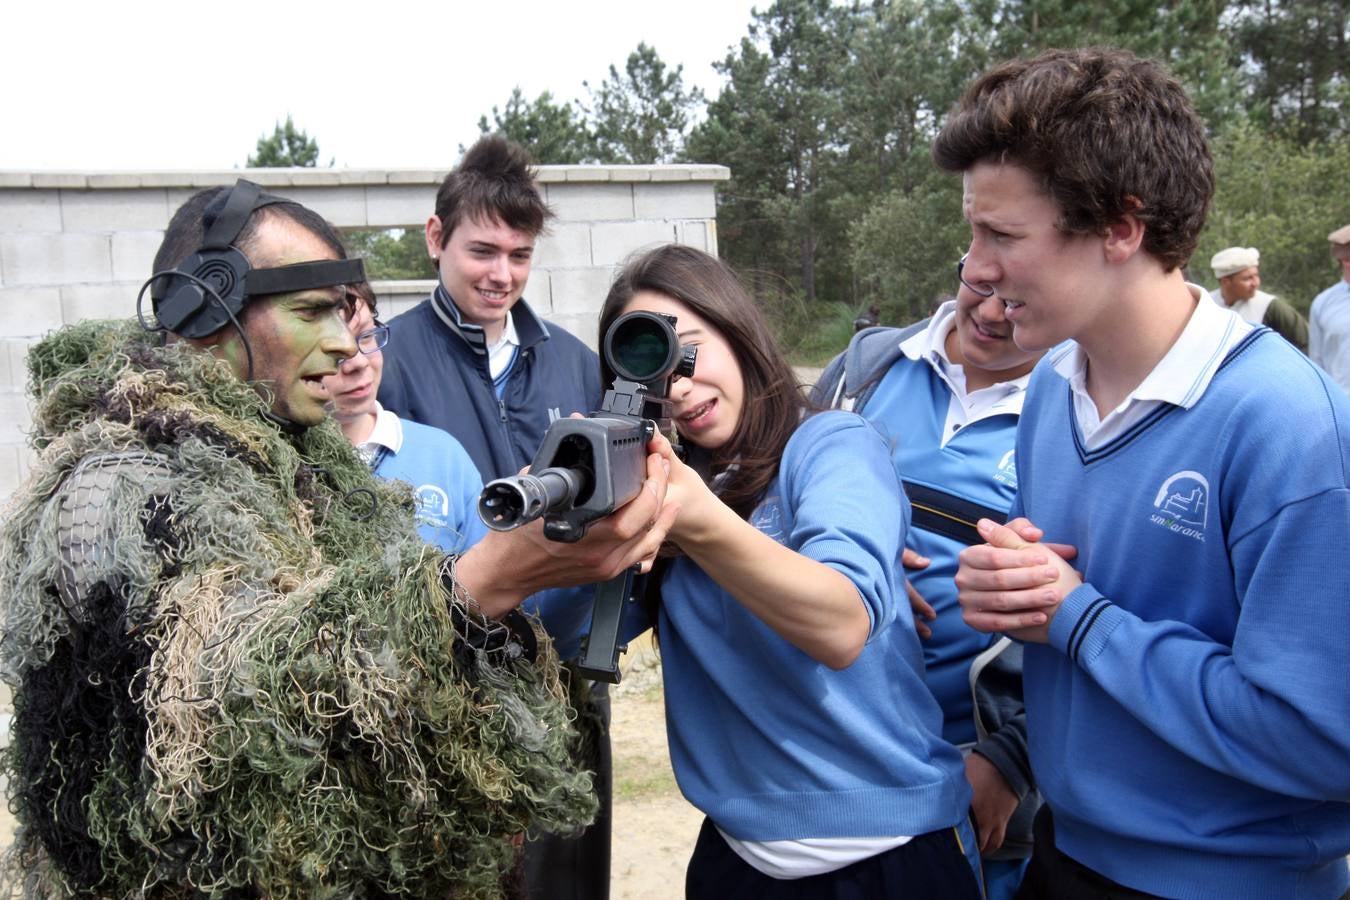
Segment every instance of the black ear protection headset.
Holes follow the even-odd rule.
[[[144,284],[137,296],[137,317],[146,330],[167,331],[188,339],[205,338],[231,322],[243,338],[238,316],[250,298],[270,294],[286,293],[360,282],[366,280],[361,259],[310,261],[282,267],[253,269],[242,252],[233,245],[253,212],[268,205],[292,202],[281,197],[263,193],[258,185],[240,178],[231,190],[214,200],[202,214],[206,233],[200,248],[172,269],[155,272]],[[151,292],[152,306],[157,324],[149,325],[142,314],[142,299],[147,287]],[[252,372],[252,354],[245,337],[250,376]]]

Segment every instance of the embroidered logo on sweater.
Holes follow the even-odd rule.
[[[1017,477],[1014,458],[1015,450],[1010,450],[1001,458],[993,480],[1016,489],[1017,485]]]
[[[444,489],[434,484],[424,484],[417,487],[414,492],[417,505],[416,517],[418,524],[428,524],[438,527],[445,527],[448,521],[450,504],[448,495]]]
[[[1199,473],[1191,470],[1176,472],[1164,481],[1153,501],[1154,511],[1150,517],[1150,521],[1171,531],[1203,542],[1206,523],[1210,489],[1207,479]]]

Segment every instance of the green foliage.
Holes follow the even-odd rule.
[[[257,141],[256,152],[248,157],[247,167],[316,167],[320,149],[316,139],[310,138],[305,131],[296,127],[289,114],[284,125],[276,123],[273,134],[261,136]]]
[[[969,243],[969,230],[961,215],[961,184],[957,178],[935,171],[911,192],[898,188],[881,198],[850,230],[851,262],[859,277],[863,300],[859,306],[875,303],[881,310],[882,323],[902,325],[928,316],[936,299],[954,294],[956,283],[955,265]]]
[[[1214,204],[1189,271],[1191,279],[1212,288],[1218,284],[1208,263],[1213,254],[1228,246],[1253,246],[1260,250],[1263,289],[1291,303],[1306,315],[1313,297],[1335,281],[1338,273],[1329,258],[1326,235],[1346,222],[1348,209],[1343,186],[1346,172],[1350,172],[1350,143],[1343,140],[1300,144],[1292,137],[1280,137],[1263,131],[1253,123],[1239,123],[1214,142],[1217,188]]]
[[[557,104],[549,91],[543,92],[532,102],[526,100],[518,85],[502,109],[493,106],[491,122],[486,115],[480,118],[478,126],[482,135],[498,133],[526,148],[537,164],[573,164],[591,161],[595,156],[593,139],[588,130],[582,114],[574,104]]]
[[[681,64],[669,69],[651,46],[641,42],[627,59],[623,74],[611,64],[608,77],[597,90],[590,91],[591,106],[588,111],[596,162],[616,164],[647,164],[672,162],[680,150],[691,112],[705,100],[700,89],[685,90]]]
[[[415,280],[435,277],[426,249],[424,228],[403,229],[355,229],[344,232],[344,240],[351,255],[364,258],[366,274],[369,280]]]
[[[1263,126],[1292,135],[1300,143],[1345,137],[1350,130],[1346,120],[1350,107],[1350,5],[1343,0],[1248,0],[1230,5],[1236,7],[1231,32],[1235,44],[1242,51],[1254,118]]]
[[[810,343],[873,302],[882,307],[884,321],[908,321],[925,314],[934,296],[953,289],[953,264],[969,238],[960,216],[960,181],[935,171],[929,149],[947,113],[973,78],[998,60],[1035,54],[1050,47],[1117,46],[1164,61],[1183,83],[1214,136],[1219,180],[1212,225],[1203,237],[1202,256],[1230,243],[1261,246],[1265,282],[1301,307],[1314,287],[1327,281],[1324,234],[1346,218],[1341,185],[1350,119],[1350,8],[1344,0],[1010,0],[774,0],[753,13],[745,35],[715,67],[725,80],[720,93],[705,105],[702,120],[688,128],[699,101],[645,44],[591,96],[590,120],[578,123],[570,106],[514,103],[520,120],[544,119],[543,110],[584,129],[592,141],[590,153],[567,161],[643,162],[676,159],[727,165],[732,176],[718,191],[718,248],[770,307],[785,339],[806,354]]]

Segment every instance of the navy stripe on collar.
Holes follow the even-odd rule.
[[[461,312],[442,284],[438,284],[431,297],[431,307],[445,326],[460,337],[477,354],[487,356],[488,346],[484,329],[480,326],[463,321]],[[513,305],[511,313],[521,348],[527,348],[549,338],[548,326],[535,314],[522,298]]]

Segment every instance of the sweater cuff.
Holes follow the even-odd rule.
[[[1064,600],[1051,622],[1049,632],[1049,643],[1064,653],[1075,663],[1086,664],[1103,647],[1107,636],[1118,622],[1121,611],[1090,584],[1083,583],[1072,591]]]

